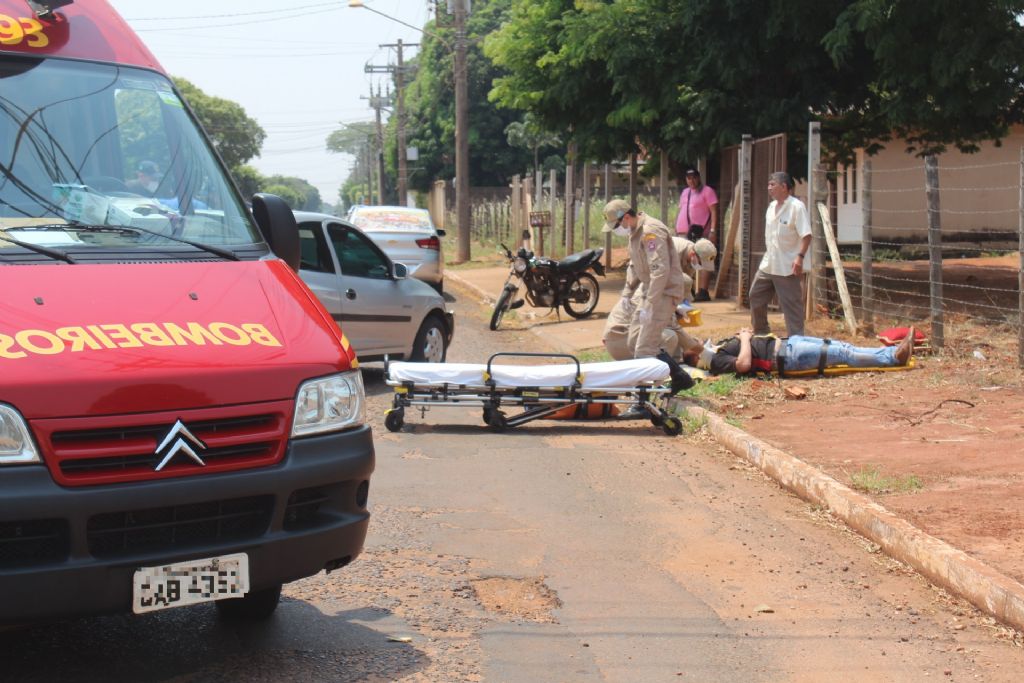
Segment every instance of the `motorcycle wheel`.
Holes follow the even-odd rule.
[[[499,296],[490,320],[489,329],[495,332],[499,327],[502,319],[504,315],[510,308],[515,289],[506,286]]]
[[[596,308],[600,292],[597,280],[589,273],[580,273],[570,286],[567,297],[563,303],[563,308],[568,315],[578,319],[590,316]]]

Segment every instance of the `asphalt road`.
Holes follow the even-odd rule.
[[[477,409],[435,408],[423,416],[407,412],[405,431],[391,435],[381,424],[390,397],[378,363],[365,371],[378,457],[370,498],[373,515],[366,551],[350,568],[291,584],[274,618],[261,625],[221,623],[209,605],[143,616],[82,619],[5,632],[0,639],[0,681],[680,681],[827,681],[1018,680],[1024,657],[1009,633],[919,579],[831,520],[790,495],[700,434],[671,438],[646,423],[535,423],[498,435],[485,429]],[[529,332],[487,332],[484,314],[470,301],[455,301],[459,328],[449,361],[483,362],[492,350],[540,350],[541,342]]]

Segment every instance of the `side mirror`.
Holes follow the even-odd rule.
[[[435,231],[438,237],[443,237],[446,235],[446,231],[444,229],[438,228]]]
[[[252,214],[264,238],[274,253],[295,271],[299,270],[301,253],[298,228],[292,211],[284,200],[275,195],[259,193],[252,196]]]
[[[402,280],[408,278],[408,267],[403,263],[393,263],[393,276],[395,280]]]

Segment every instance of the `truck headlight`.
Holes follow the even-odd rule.
[[[361,425],[365,422],[364,389],[361,372],[357,370],[308,381],[300,386],[297,396],[292,431],[292,438],[334,431]]]
[[[0,404],[0,465],[39,463],[40,459],[27,425],[16,409],[6,404]]]

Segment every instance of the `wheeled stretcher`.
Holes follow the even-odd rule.
[[[668,363],[655,358],[581,364],[576,357],[564,354],[516,353],[503,352],[492,355],[485,364],[388,362],[385,367],[386,383],[394,389],[393,406],[386,412],[385,425],[390,432],[399,431],[404,425],[406,408],[419,407],[422,416],[433,406],[478,406],[482,408],[484,422],[497,432],[538,419],[549,417],[569,406],[583,406],[588,412],[591,406],[609,404],[637,406],[655,426],[672,436],[682,433],[682,421],[665,409],[667,398],[674,394],[672,371]],[[563,359],[570,361],[566,363],[535,365],[501,365],[494,363],[500,357]],[[508,409],[521,411],[511,415],[507,414]]]

